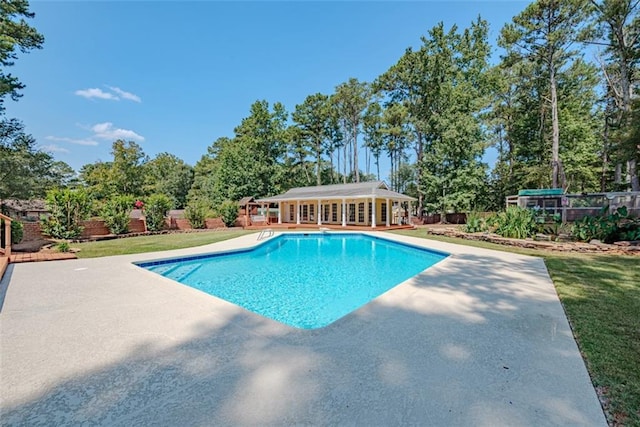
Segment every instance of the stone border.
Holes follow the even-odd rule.
[[[598,254],[601,253],[630,255],[640,255],[640,246],[634,242],[619,242],[615,244],[572,242],[537,241],[532,239],[515,239],[503,237],[494,233],[481,232],[479,233],[467,233],[452,227],[444,228],[426,228],[428,234],[459,238],[468,240],[483,241],[503,245],[531,249],[559,252],[567,252],[590,253]]]

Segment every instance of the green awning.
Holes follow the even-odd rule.
[[[518,196],[559,196],[564,194],[563,189],[559,188],[555,188],[551,189],[526,189],[518,191]]]

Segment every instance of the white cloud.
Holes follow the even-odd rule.
[[[122,99],[136,102],[141,104],[141,98],[137,95],[123,90],[118,87],[111,86],[105,85],[111,91],[104,91],[99,88],[91,88],[74,91],[75,95],[84,97],[88,99],[97,98],[101,99],[114,100],[118,101]]]
[[[94,133],[94,137],[101,139],[115,141],[113,140],[121,139],[139,141],[144,141],[144,137],[131,130],[124,129],[118,128],[114,128],[112,122],[106,122],[102,123],[98,123],[91,127],[91,129]]]
[[[73,144],[89,146],[96,146],[100,143],[91,139],[76,139],[65,137],[47,136],[44,138],[51,141],[64,142],[65,142]]]
[[[111,100],[120,100],[117,96],[112,93],[106,92],[98,88],[91,88],[87,89],[79,90],[75,91],[75,95],[81,96],[87,98],[87,99],[96,98]]]
[[[145,138],[132,130],[117,128],[110,122],[104,122],[89,126],[77,124],[79,127],[93,134],[85,138],[74,138],[53,136],[51,135],[45,137],[46,140],[86,146],[99,146],[98,140],[104,140],[112,142],[119,139],[126,140],[130,140],[142,142]],[[46,147],[49,151],[66,152],[70,152],[66,149],[52,144]]]
[[[124,91],[117,87],[108,86],[109,88],[110,89],[123,99],[130,100],[139,103],[141,102],[141,98],[139,96],[129,92]]]
[[[67,149],[62,147],[60,147],[54,144],[49,144],[51,145],[41,146],[42,150],[49,152],[54,152],[67,153],[71,152]]]

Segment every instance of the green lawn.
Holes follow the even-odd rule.
[[[399,234],[522,254],[543,257],[552,278],[595,386],[605,398],[610,425],[640,426],[640,256],[592,255],[573,253],[558,253],[511,247],[484,242],[429,235],[423,230],[397,231]]]
[[[405,235],[516,253],[543,257],[571,324],[595,386],[606,399],[610,425],[640,426],[640,256],[593,255],[547,252],[530,249],[516,248],[484,242],[427,235],[424,229],[397,231],[396,233]],[[71,245],[80,249],[78,256],[82,258],[166,250],[197,246],[217,242],[256,231],[229,230],[224,231],[147,236]]]
[[[179,233],[143,236],[91,242],[71,244],[71,247],[80,250],[76,255],[80,258],[90,258],[115,255],[131,254],[178,249],[199,246],[217,242],[256,232],[255,230],[222,230],[220,231],[215,231],[191,233]]]

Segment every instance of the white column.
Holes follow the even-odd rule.
[[[278,224],[282,224],[282,202],[278,202]]]
[[[317,203],[317,213],[316,211],[317,218],[317,222],[318,226],[321,226],[322,222],[321,221],[321,213],[322,215],[321,208],[321,200],[318,200]]]
[[[407,201],[407,208],[408,206],[407,213],[408,211],[407,221],[408,225],[410,225],[412,224],[411,203],[410,201]]]
[[[386,202],[386,227],[389,227],[390,225],[390,207],[389,200],[387,197]]]
[[[298,224],[298,226],[301,222],[300,217],[300,201],[296,201],[296,224]]]
[[[346,199],[342,199],[342,226],[346,228],[347,222],[346,203]]]
[[[376,228],[376,220],[377,222],[376,213],[376,198],[374,197],[372,197],[372,222],[371,226],[372,228]]]

